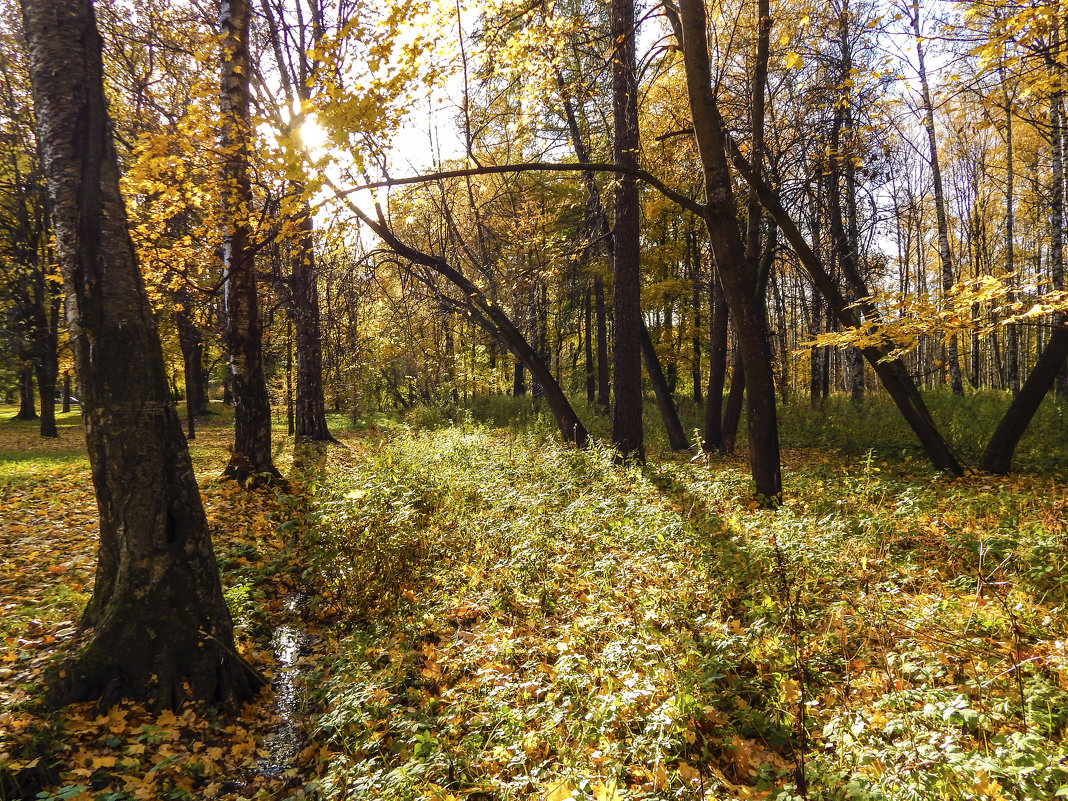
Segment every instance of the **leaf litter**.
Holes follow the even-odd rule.
[[[79,705],[45,717],[33,711],[34,686],[50,653],[77,637],[76,619],[91,584],[95,516],[85,462],[58,459],[0,483],[5,541],[13,555],[2,576],[4,681],[0,704],[0,775],[48,798],[389,798],[482,799],[796,798],[806,783],[810,798],[1044,798],[1068,783],[1064,734],[1068,705],[1068,648],[1064,626],[1065,486],[1027,477],[946,479],[904,462],[854,464],[811,448],[784,453],[792,494],[777,515],[752,508],[743,459],[654,457],[647,468],[617,466],[606,451],[573,452],[538,437],[467,427],[346,439],[300,498],[247,492],[209,478],[202,484],[242,651],[266,673],[275,669],[270,634],[296,613],[284,601],[295,589],[310,595],[296,615],[307,640],[289,657],[302,673],[298,692],[310,716],[291,767],[263,775],[268,742],[281,725],[268,692],[233,722],[187,710],[157,716],[127,705],[100,712]],[[200,475],[214,476],[225,459],[226,431],[203,434],[193,449]]]

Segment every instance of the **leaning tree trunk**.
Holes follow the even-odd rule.
[[[689,450],[690,444],[682,425],[653,343],[647,327],[642,320],[640,332],[640,344],[647,371],[654,389],[658,407],[663,419],[671,448],[675,451]]]
[[[771,506],[781,499],[782,489],[774,381],[766,320],[762,304],[756,297],[757,277],[747,260],[737,220],[737,209],[727,162],[724,136],[713,90],[707,43],[705,7],[702,0],[681,0],[673,26],[683,52],[688,97],[702,166],[706,198],[704,217],[721,277],[724,294],[738,337],[747,384],[747,416],[750,464],[758,500]]]
[[[250,64],[248,45],[250,8],[249,0],[220,0],[222,146],[225,224],[226,228],[223,241],[224,293],[235,427],[233,454],[223,474],[245,486],[282,479],[273,462],[271,448],[271,413],[263,366],[262,323],[259,315],[254,254],[248,220],[253,202],[249,172],[249,139],[251,135],[249,78]]]
[[[934,466],[960,476],[965,469],[959,457],[937,428],[904,364],[879,347],[863,347],[861,351],[921,443]],[[783,207],[776,191],[755,174],[748,162],[735,143],[727,138],[726,142],[736,169],[749,184],[756,188],[762,204],[772,216],[819,292],[827,302],[828,309],[842,325],[852,328],[860,327],[861,321],[854,306],[850,304],[802,235],[796,224]],[[863,300],[858,304],[865,317],[878,319],[878,311],[869,300]]]
[[[81,387],[88,450],[100,516],[100,551],[94,594],[84,619],[95,628],[86,648],[53,678],[53,701],[99,698],[105,707],[121,696],[149,702],[160,708],[177,706],[189,692],[196,700],[232,705],[249,696],[262,680],[235,653],[230,614],[224,601],[205,514],[175,405],[170,397],[160,341],[129,234],[103,89],[102,46],[89,0],[21,0],[42,154],[53,205],[57,250],[67,296],[68,323]]]
[[[990,473],[1003,474],[1009,472],[1016,447],[1049,390],[1054,386],[1061,367],[1068,356],[1068,329],[1059,326],[1054,331],[1023,385],[1004,414],[985,448],[979,463],[980,469]]]

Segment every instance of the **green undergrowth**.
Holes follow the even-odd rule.
[[[746,466],[738,461],[681,458],[620,467],[604,449],[564,450],[543,434],[509,434],[467,422],[417,433],[399,429],[365,438],[332,462],[313,502],[307,576],[338,623],[339,649],[322,682],[325,709],[317,731],[339,755],[322,781],[327,797],[611,799],[797,798],[843,799],[1042,798],[1068,793],[1068,643],[1065,638],[1066,492],[1062,483],[943,478],[910,461],[883,461],[873,452],[850,463],[823,450],[790,451],[786,463],[787,502],[777,513],[752,508]]]

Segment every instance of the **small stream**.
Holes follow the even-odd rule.
[[[258,773],[267,776],[278,776],[295,766],[297,754],[306,742],[303,725],[304,709],[303,684],[299,660],[309,649],[311,639],[301,626],[301,613],[307,600],[307,595],[303,593],[291,593],[285,600],[285,610],[288,621],[280,625],[275,629],[271,642],[278,667],[272,681],[274,692],[275,711],[280,721],[277,731],[265,739],[263,746],[270,755],[259,760]]]

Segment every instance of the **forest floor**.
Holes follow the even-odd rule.
[[[751,505],[744,456],[705,458],[652,450],[647,466],[618,466],[606,450],[559,448],[542,422],[514,431],[428,411],[339,434],[344,444],[304,458],[293,494],[247,492],[219,479],[230,434],[222,418],[200,429],[193,452],[242,651],[263,670],[296,685],[304,716],[293,746],[281,758],[275,742],[291,711],[268,691],[233,721],[187,709],[155,715],[130,705],[99,711],[83,705],[46,714],[34,703],[43,666],[79,638],[76,621],[93,579],[95,512],[80,427],[66,418],[59,442],[40,441],[32,424],[0,423],[0,771],[0,796],[52,799],[220,798],[563,799],[926,798],[1042,799],[1068,794],[1068,574],[1068,485],[1056,472],[951,479],[927,469],[909,450],[799,447],[784,451],[785,504],[775,513]],[[279,631],[295,633],[295,644],[278,664]],[[278,438],[279,465],[292,470],[285,438]]]

